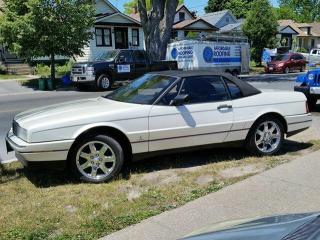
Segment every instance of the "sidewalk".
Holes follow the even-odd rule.
[[[166,212],[141,222],[141,223],[122,230],[101,239],[104,240],[141,240],[145,239],[160,240],[171,240],[180,238],[194,231],[211,226],[216,223],[223,221],[261,216],[274,215],[286,213],[296,213],[320,211],[320,150],[288,163],[235,184],[196,200],[174,210]]]

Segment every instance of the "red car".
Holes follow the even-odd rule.
[[[284,54],[278,55],[270,62],[269,62],[265,68],[265,72],[268,73],[276,73],[274,72],[288,73],[292,71],[299,71],[304,72],[306,67],[306,61],[303,56],[302,54],[296,53],[287,53],[289,54]]]

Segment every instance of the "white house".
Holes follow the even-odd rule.
[[[89,42],[88,46],[84,48],[84,55],[76,58],[77,62],[91,61],[101,54],[107,51],[117,49],[145,49],[144,37],[144,33],[142,28],[140,22],[133,18],[120,12],[120,11],[107,0],[96,0],[96,19],[94,27],[91,29],[94,33],[93,39]]]

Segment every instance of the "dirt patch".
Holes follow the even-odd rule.
[[[219,174],[220,176],[221,177],[225,179],[236,178],[252,174],[256,174],[262,172],[266,169],[266,166],[261,164],[251,164],[251,165],[236,167],[231,168],[222,170]]]
[[[163,171],[158,171],[145,174],[143,176],[141,179],[141,182],[148,183],[148,185],[160,186],[178,182],[181,180],[181,176],[180,178],[177,173],[173,170],[161,170]]]
[[[210,175],[201,175],[203,176],[199,176],[196,180],[195,183],[201,186],[209,185],[207,184],[211,183],[214,179],[214,177]]]

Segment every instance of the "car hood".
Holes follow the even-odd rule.
[[[148,105],[144,105],[125,103],[109,100],[102,97],[97,98],[74,101],[62,103],[34,109],[16,115],[14,119],[22,128],[30,130],[34,129],[41,130],[45,130],[51,127],[63,127],[100,122],[113,121],[129,118],[137,118],[147,116],[150,108]]]
[[[319,228],[314,226],[320,223],[319,213],[308,213],[304,214],[286,215],[262,218],[248,219],[226,222],[217,224],[210,228],[196,232],[184,238],[190,240],[203,240],[207,239],[214,240],[269,240],[281,240],[293,234],[298,234],[297,231],[306,231],[308,228],[311,237]],[[305,236],[304,240],[316,240]],[[304,225],[304,228],[299,228]]]

